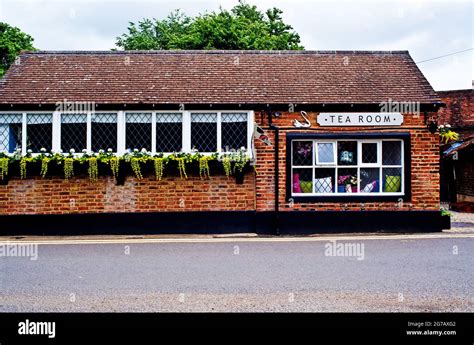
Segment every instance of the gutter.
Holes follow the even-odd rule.
[[[280,221],[279,198],[279,133],[280,127],[273,125],[272,120],[272,113],[270,109],[268,109],[268,121],[270,130],[274,130],[274,162],[275,166],[274,173],[274,186],[275,190],[274,209],[275,218],[274,219],[274,232],[276,236],[280,235]]]

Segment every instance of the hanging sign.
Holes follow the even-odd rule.
[[[317,117],[317,123],[321,126],[400,126],[403,122],[403,115],[400,113],[385,113],[380,112],[376,113],[320,113]]]

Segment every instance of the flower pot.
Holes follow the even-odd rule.
[[[338,193],[345,193],[346,191],[346,187],[343,185],[338,185]]]
[[[451,228],[451,219],[450,215],[442,215],[441,218],[441,223],[442,229],[446,229],[446,230]]]

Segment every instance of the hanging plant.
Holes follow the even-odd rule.
[[[27,164],[28,158],[24,157],[20,160],[20,175],[21,179],[22,179],[26,178],[27,166]]]
[[[228,178],[231,174],[231,161],[230,157],[226,156],[225,156],[223,157],[222,158],[222,162],[224,170],[225,173]]]
[[[444,125],[440,125],[438,128],[440,138],[441,142],[447,144],[454,141],[458,141],[460,137],[458,133],[452,130],[451,131],[451,126],[448,124]]]
[[[183,180],[183,178],[187,179],[186,169],[186,165],[185,160],[184,158],[177,158],[178,164],[178,169],[180,173],[180,176]]]
[[[74,158],[70,157],[66,157],[65,159],[64,157],[64,176],[66,180],[67,180],[73,176],[74,174],[73,168],[74,164]]]
[[[239,151],[235,157],[235,160],[234,171],[239,171],[237,172],[242,173],[249,160],[249,158],[247,155],[245,150],[239,150]]]
[[[199,158],[199,172],[201,179],[206,178],[210,178],[210,172],[209,165],[208,163],[211,157],[205,156]]]
[[[154,165],[156,180],[161,181],[163,175],[164,167],[163,158],[161,157],[156,157],[152,159],[154,160]]]
[[[130,161],[133,172],[134,170],[135,175],[138,180],[142,180],[143,178],[142,171],[141,173],[140,159],[136,157],[132,157]]]
[[[41,169],[40,174],[42,178],[46,178],[45,177],[48,171],[49,163],[51,160],[51,158],[47,157],[43,157],[41,161]]]
[[[98,162],[96,157],[89,157],[88,160],[89,165],[88,169],[89,179],[93,182],[97,181],[98,179]]]
[[[110,158],[109,163],[111,170],[112,173],[115,179],[116,178],[117,180],[119,170],[119,166],[120,162],[119,158],[115,156],[114,156]]]
[[[5,157],[6,158],[0,158],[0,179],[3,180],[8,174],[8,172],[9,158]]]

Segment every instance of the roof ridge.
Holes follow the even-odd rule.
[[[35,55],[109,55],[132,54],[147,54],[151,55],[156,54],[207,54],[211,55],[216,54],[229,54],[274,55],[336,55],[340,54],[349,55],[388,55],[409,54],[408,50],[398,50],[394,51],[388,50],[335,50],[147,50],[107,51],[103,50],[93,51],[56,51],[40,50],[38,51],[23,51],[22,54]]]

